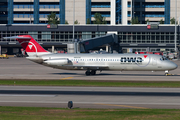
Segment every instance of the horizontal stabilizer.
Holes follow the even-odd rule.
[[[3,39],[31,39],[31,37],[21,37],[17,36],[13,36],[11,37],[3,37]]]

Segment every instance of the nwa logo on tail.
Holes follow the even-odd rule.
[[[26,52],[38,52],[37,49],[36,44],[35,46],[32,42],[26,41],[24,41],[20,43],[22,45]]]
[[[25,51],[26,51],[29,56],[35,56],[45,54],[51,54],[51,53],[47,51],[29,35],[18,35],[20,36],[6,37],[7,38],[12,39],[16,39],[21,45]]]
[[[39,46],[39,42],[38,44],[30,35],[23,35],[21,36],[17,36],[19,37],[23,37],[20,39],[21,38],[17,38],[15,39],[19,41],[19,42],[25,50],[26,51],[28,55],[32,56],[36,55],[34,56],[45,54],[51,54],[51,53],[47,51],[40,45]],[[29,39],[23,39],[24,37],[29,38],[31,39],[27,40]]]
[[[28,45],[30,49],[32,49],[32,45]]]

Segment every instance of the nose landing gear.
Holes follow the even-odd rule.
[[[168,72],[170,71],[166,70],[165,72],[165,76],[168,76]]]
[[[167,69],[165,72],[165,76],[171,76],[175,74],[169,74],[169,71]]]

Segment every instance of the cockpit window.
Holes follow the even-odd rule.
[[[164,58],[165,60],[169,60],[165,57]]]
[[[159,59],[162,61],[169,60],[165,57],[163,57]]]

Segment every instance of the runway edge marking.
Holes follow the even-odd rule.
[[[61,78],[60,80],[72,79],[74,77],[68,77],[66,78]]]
[[[94,103],[97,105],[101,105],[110,106],[123,107],[128,108],[132,108],[143,109],[147,109],[149,108],[142,107],[132,106],[122,105],[112,104],[108,104],[98,103]]]

